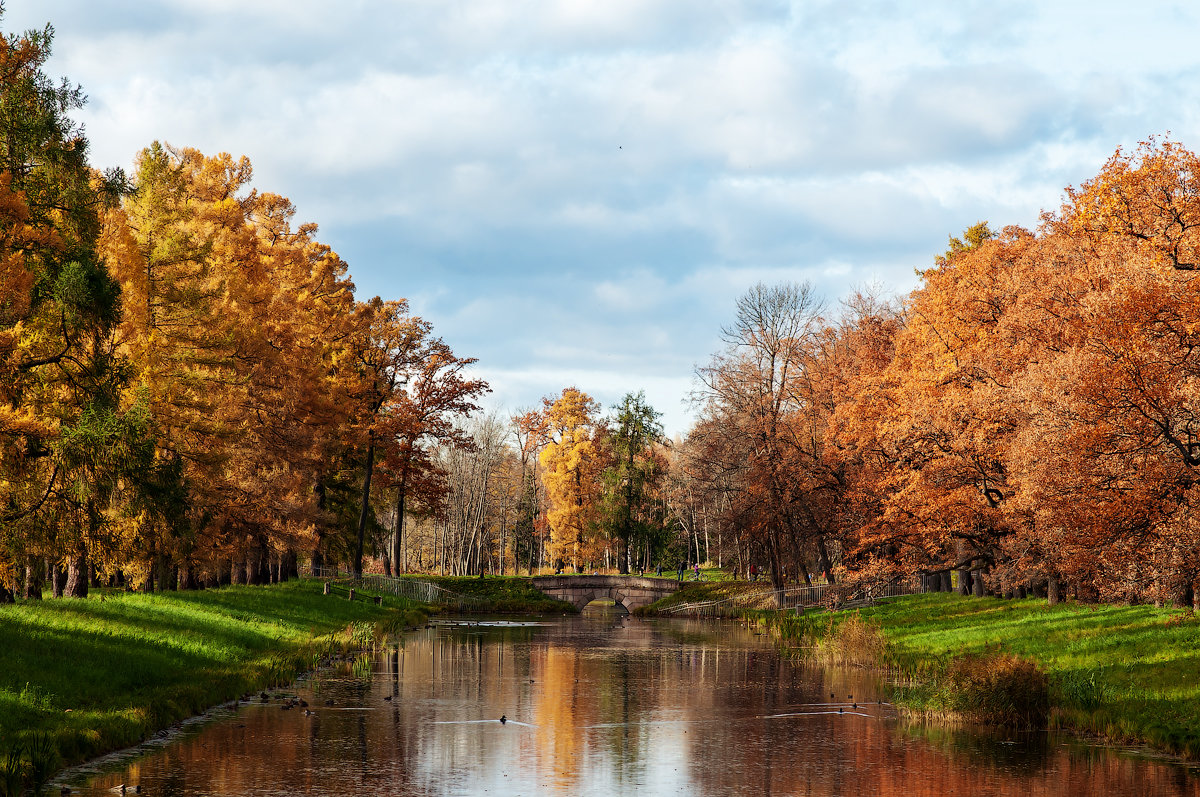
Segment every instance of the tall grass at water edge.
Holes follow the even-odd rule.
[[[34,780],[40,768],[54,769],[138,742],[177,721],[249,691],[286,684],[333,651],[369,644],[378,627],[421,623],[423,616],[414,603],[386,596],[382,606],[323,595],[320,581],[300,581],[266,587],[229,587],[216,590],[148,594],[99,592],[84,600],[31,601],[0,607],[0,795],[12,792],[7,783],[16,777]]]
[[[1200,621],[1191,611],[1140,606],[1116,606],[1063,603],[1052,607],[1039,599],[1016,600],[964,597],[942,593],[903,597],[851,612],[811,612],[799,617],[781,614],[769,621],[783,643],[820,660],[883,667],[893,680],[896,703],[916,715],[1048,726],[1096,735],[1116,743],[1143,743],[1191,759],[1200,758]]]

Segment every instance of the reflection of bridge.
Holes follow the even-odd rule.
[[[648,605],[677,591],[680,583],[672,579],[663,579],[631,576],[571,575],[558,576],[543,576],[531,578],[535,588],[550,596],[573,604],[577,609],[581,609],[593,600],[609,598],[631,612],[637,608]]]

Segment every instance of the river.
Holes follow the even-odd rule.
[[[1099,747],[1048,733],[991,734],[907,726],[881,698],[874,674],[858,670],[816,668],[778,656],[767,638],[735,623],[636,619],[616,614],[526,621],[446,620],[412,633],[352,666],[319,672],[287,690],[214,711],[209,718],[134,751],[66,775],[74,794],[111,795],[125,789],[159,797],[319,794],[342,795],[738,795],[1022,795],[1200,795],[1200,771],[1140,752]],[[308,705],[283,709],[292,696]]]

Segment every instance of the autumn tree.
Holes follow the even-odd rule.
[[[98,470],[84,467],[67,440],[96,439],[102,429],[133,428],[124,423],[115,397],[123,376],[112,350],[110,335],[117,313],[119,289],[96,252],[99,207],[114,196],[121,176],[100,177],[87,164],[88,141],[67,114],[83,105],[82,90],[65,81],[55,85],[42,70],[51,50],[53,31],[48,25],[44,30],[0,36],[0,195],[4,219],[3,281],[0,285],[0,448],[0,523],[10,555],[6,569],[12,575],[14,558],[25,558],[25,594],[40,597],[40,557],[47,556],[56,567],[62,550],[68,551],[72,595],[86,594],[86,537],[76,522],[81,505],[94,503]]]
[[[430,326],[427,322],[409,315],[406,301],[384,302],[377,297],[357,307],[358,325],[353,350],[353,367],[358,386],[355,395],[355,429],[357,433],[357,445],[365,451],[359,514],[356,530],[354,551],[350,566],[354,574],[361,574],[367,525],[371,514],[371,492],[377,448],[381,443],[389,441],[390,431],[387,408],[406,387],[419,360],[418,352],[422,339],[428,334]]]
[[[464,421],[458,439],[444,443],[439,450],[439,465],[446,478],[447,495],[441,510],[436,514],[433,559],[443,573],[482,575],[486,572],[498,572],[502,567],[503,548],[502,543],[503,532],[512,514],[512,495],[506,475],[512,464],[505,441],[508,429],[499,417],[490,414],[474,416]]]
[[[1194,373],[1191,321],[1199,312],[1190,274],[1195,260],[1195,157],[1177,144],[1153,140],[1131,155],[1118,151],[1096,178],[1069,190],[1061,211],[1047,215],[1037,234],[1010,227],[997,234],[975,234],[936,261],[908,302],[888,365],[858,387],[836,415],[836,440],[862,469],[853,493],[864,510],[855,539],[855,567],[887,557],[911,570],[960,571],[959,587],[1008,593],[1042,589],[1052,602],[1070,590],[1080,598],[1115,597],[1193,602],[1197,591],[1192,452],[1198,428],[1191,408]]]
[[[396,493],[390,557],[398,572],[408,572],[408,553],[404,535],[404,521],[407,501],[414,493],[429,509],[436,506],[445,490],[443,476],[434,459],[434,452],[441,446],[471,447],[472,443],[459,424],[462,418],[479,409],[476,402],[491,389],[484,380],[468,378],[466,371],[477,360],[457,357],[445,342],[426,333],[416,344],[409,376],[397,386],[387,403],[382,433],[386,436],[385,472]]]
[[[601,552],[588,544],[592,541],[589,532],[595,527],[600,474],[604,466],[599,438],[599,403],[575,387],[567,387],[558,398],[545,397],[539,419],[540,433],[546,442],[538,459],[544,469],[544,480],[549,506],[547,517],[550,533],[549,556],[554,563],[569,562],[577,572]]]
[[[341,259],[314,239],[315,225],[291,226],[294,208],[284,197],[251,189],[252,168],[247,160],[154,144],[140,154],[134,179],[136,191],[105,217],[104,253],[125,288],[119,341],[135,372],[137,388],[148,403],[156,445],[153,494],[186,494],[186,501],[153,502],[138,511],[138,529],[123,555],[152,561],[146,585],[191,585],[201,562],[207,579],[261,582],[294,571],[298,549],[311,547],[311,536],[325,522],[317,484],[346,427],[349,384],[338,371],[353,319],[353,289]]]
[[[805,396],[796,389],[809,361],[819,323],[821,306],[809,285],[786,284],[770,287],[758,284],[737,300],[737,316],[733,325],[723,330],[725,348],[698,372],[704,443],[704,455],[722,463],[721,470],[735,474],[738,492],[733,510],[767,560],[774,585],[782,586],[786,551],[798,540],[820,537],[822,531],[814,522],[811,491],[803,475],[803,430],[792,422],[805,408]]]
[[[540,413],[532,409],[522,409],[510,417],[510,431],[516,445],[517,459],[519,466],[519,493],[515,510],[516,514],[513,529],[513,545],[515,569],[519,570],[520,562],[525,561],[530,575],[534,575],[535,563],[540,564],[544,553],[544,487],[538,473],[540,453],[546,442],[541,434],[542,424]]]

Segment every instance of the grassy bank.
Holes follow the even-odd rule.
[[[692,576],[688,575],[677,592],[638,611],[639,614],[659,614],[681,605],[714,602],[727,603],[731,612],[746,610],[770,610],[776,605],[769,581],[753,582],[730,580],[723,571],[705,572],[703,581],[691,581]]]
[[[32,766],[54,769],[135,743],[178,720],[249,691],[286,683],[313,666],[316,657],[343,643],[344,630],[356,626],[360,636],[375,623],[416,624],[422,616],[415,605],[388,597],[382,605],[323,596],[320,581],[295,581],[283,585],[155,594],[96,593],[88,599],[31,601],[0,607],[0,776],[6,769],[6,754],[18,745],[26,779]]]
[[[820,648],[822,638],[843,637],[839,645],[850,658],[857,648],[863,656],[913,678],[914,684],[897,689],[897,701],[916,712],[953,714],[956,708],[970,703],[963,693],[975,686],[989,687],[1006,678],[1016,694],[1037,690],[1028,662],[1045,675],[1049,725],[1101,736],[1116,743],[1145,743],[1188,758],[1200,758],[1200,621],[1190,611],[1139,606],[1099,606],[1064,603],[1053,607],[1038,599],[1016,601],[963,597],[942,593],[906,597],[848,613],[811,613],[801,618],[779,620],[776,624],[789,644]],[[870,641],[872,626],[882,632],[882,644]],[[1004,707],[981,705],[984,709],[1002,711]]]

